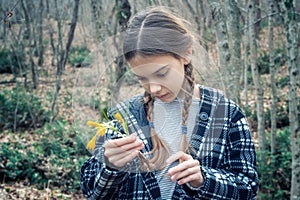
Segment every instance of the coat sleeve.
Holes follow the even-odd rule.
[[[213,168],[208,165],[201,167],[204,179],[204,182],[202,186],[198,188],[194,188],[187,184],[182,186],[182,193],[192,199],[198,198],[203,199],[254,199],[258,190],[258,175],[256,169],[256,160],[255,149],[246,119],[242,113],[238,110],[234,116],[230,125],[229,132],[226,138],[226,145],[223,146],[225,150],[224,157],[224,161],[218,168]]]
[[[82,165],[81,172],[80,183],[83,194],[88,198],[92,200],[99,199],[114,199],[123,185],[124,181],[128,177],[128,173],[129,169],[125,169],[130,166],[125,166],[121,169],[114,169],[110,167],[106,164],[104,155],[103,138],[97,138],[96,146],[94,151],[94,155],[90,158]],[[105,135],[106,139],[110,139],[118,137],[116,132],[110,129],[107,129]],[[115,128],[120,128],[120,124],[115,124]]]
[[[119,171],[107,168],[105,165],[97,160],[95,156],[94,156],[89,159],[82,165],[81,172],[81,176],[80,183],[83,194],[88,198],[92,200],[99,199],[114,199],[118,190],[122,187],[122,183],[125,178],[126,180],[126,172],[122,171]]]

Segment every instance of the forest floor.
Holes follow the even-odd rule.
[[[72,199],[77,200],[81,199],[85,199],[80,189],[76,190],[68,191],[66,188],[68,187],[57,187],[52,185],[50,180],[43,186],[32,184],[31,185],[29,180],[25,179],[26,180],[16,180],[15,182],[7,181],[3,181],[0,185],[0,199],[7,200],[11,199],[16,200],[41,200]],[[34,131],[30,131],[10,133],[9,131],[0,133],[0,144],[8,143],[12,141],[21,141],[25,139],[26,146],[35,145],[42,136]],[[71,90],[72,92],[75,73],[74,68],[67,66],[64,74],[62,77],[62,87],[60,93],[61,98],[70,96]],[[58,118],[62,119],[63,118],[69,122],[70,122],[65,129],[67,134],[72,133],[72,126],[73,112],[72,107],[70,102],[66,102],[58,99],[58,103],[59,111]],[[50,75],[47,77],[41,77],[40,80],[38,89],[33,91],[34,93],[42,99],[46,97],[47,92],[53,93],[55,84],[55,80],[52,80],[48,77],[56,77],[54,76]],[[0,85],[0,90],[8,90],[13,88],[17,85],[14,83],[7,85]],[[12,75],[8,74],[0,74],[0,80],[12,80]],[[42,102],[45,109],[50,110],[49,101],[46,106],[46,101]],[[21,83],[24,81],[20,78],[17,82]],[[57,167],[55,166],[47,166],[54,169]],[[1,180],[5,180],[5,177],[1,177],[0,176]],[[70,169],[62,169],[64,172]],[[55,74],[55,68],[52,70]],[[45,158],[46,161],[50,158]],[[73,146],[76,142],[74,140]],[[80,178],[78,176],[78,181]],[[88,153],[85,155],[88,156]],[[79,185],[76,187],[79,188]]]
[[[85,198],[80,190],[76,192],[62,192],[61,189],[49,188],[42,189],[38,189],[34,186],[33,186],[26,184],[26,181],[21,181],[21,182],[10,184],[0,184],[0,199],[6,200],[11,199],[16,200],[14,199],[23,200],[45,200],[68,199],[72,199],[76,200],[83,199]]]

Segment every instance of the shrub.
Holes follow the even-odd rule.
[[[77,46],[75,47],[71,47],[71,48],[68,55],[68,63],[72,66],[79,67],[83,65],[89,65],[90,59],[89,61],[90,55],[89,57],[90,51],[86,46]]]
[[[23,180],[27,178],[31,183],[35,184],[40,183],[42,186],[46,181],[45,174],[42,169],[40,164],[42,163],[43,159],[39,155],[39,154],[33,151],[28,149],[20,142],[11,142],[7,143],[3,143],[0,150],[1,154],[0,159],[0,164],[2,169],[0,171],[0,177],[2,177],[2,182],[7,181],[18,181]]]
[[[257,62],[258,68],[260,74],[268,74],[269,72],[269,68],[270,60],[269,62],[270,57],[269,52],[265,51],[263,51],[259,54]],[[286,56],[285,49],[284,49],[279,48],[275,49],[275,54],[276,56],[274,61],[275,63],[275,67],[277,67],[277,68],[284,65],[285,64],[287,59]]]
[[[4,48],[0,50],[0,73],[9,73],[16,74],[20,73],[22,69],[25,69],[25,66],[23,66],[23,63],[25,63],[25,54],[24,52],[20,50],[14,51],[13,50]]]
[[[289,85],[290,79],[290,77],[288,76],[284,76],[280,78],[278,82],[278,86],[281,88],[283,88]]]
[[[63,188],[67,192],[71,192],[80,189],[79,181],[80,179],[80,167],[87,158],[88,152],[78,136],[72,131],[66,121],[57,121],[52,124],[47,124],[42,128],[31,133],[23,133],[21,137],[38,138],[38,140],[23,140],[15,135],[17,134],[9,134],[8,138],[9,141],[2,144],[0,148],[0,182],[13,182],[27,180],[31,185],[35,185],[41,190],[48,182],[53,187]]]
[[[5,129],[16,131],[24,130],[34,128],[41,127],[45,122],[49,120],[50,113],[47,113],[43,107],[39,98],[33,94],[29,92],[18,86],[17,86],[11,90],[6,90],[0,91],[0,131],[3,131]]]
[[[265,152],[257,151],[257,163],[260,182],[260,193],[259,195],[260,199],[290,199],[289,193],[291,185],[291,166],[292,160],[291,149],[289,148],[290,144],[290,140],[289,138],[290,134],[288,128],[278,131],[276,140],[277,141],[277,154],[272,156],[269,149]],[[268,145],[270,149],[270,134],[268,134],[267,140],[269,144]]]

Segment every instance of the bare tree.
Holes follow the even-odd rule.
[[[261,2],[262,4],[261,0],[254,0],[253,3],[255,4],[253,4],[256,10],[256,15],[254,16],[255,18],[255,22],[256,22],[254,26],[255,26],[255,32],[257,36],[259,35],[261,28],[260,23],[261,25],[261,16],[262,18],[261,11]]]
[[[244,47],[244,62],[243,66],[244,74],[243,78],[244,76],[243,82],[244,80],[244,91],[245,107],[247,107],[249,106],[248,93],[248,77],[249,55],[249,27],[248,29],[249,23],[249,18],[250,17],[246,16],[244,21],[244,43],[243,41]],[[248,16],[248,13],[247,14]]]
[[[250,59],[252,75],[253,80],[256,93],[256,109],[257,113],[258,129],[257,131],[259,143],[259,147],[261,151],[265,151],[266,149],[266,142],[265,129],[264,112],[263,105],[264,107],[263,96],[263,88],[262,83],[258,69],[257,62],[257,48],[256,37],[255,28],[256,10],[257,8],[254,3],[254,0],[249,0],[248,5],[249,26],[249,31],[250,53]]]
[[[199,17],[201,16],[197,14],[201,14],[199,12],[199,5],[197,6],[196,4],[196,10],[195,10],[193,5],[187,0],[184,0],[183,2],[188,8],[188,9],[191,13],[194,18],[194,19],[196,23],[198,33],[200,33],[201,28],[199,27],[203,27],[203,26],[202,22],[204,21],[200,21]]]
[[[117,24],[120,26],[119,31],[123,32],[124,31],[126,30],[127,26],[127,24],[131,15],[131,8],[130,4],[128,0],[116,0],[115,10],[117,11],[117,15],[116,19],[119,22],[114,24],[116,24],[115,29],[115,34],[116,36],[118,31]],[[125,67],[123,56],[118,56],[115,60],[116,66],[117,64],[116,69],[114,73],[115,74],[115,78],[114,78],[117,83],[114,87],[113,98],[114,99],[118,99],[119,92],[121,85],[121,81],[119,81],[124,75],[126,72],[126,65]],[[114,37],[114,45],[118,52],[121,52],[120,46],[121,46],[117,40],[116,42],[116,37]],[[118,38],[121,40],[122,42],[122,38]]]
[[[43,65],[44,59],[44,54],[43,37],[43,15],[44,5],[43,1],[45,0],[40,0],[38,12],[38,16],[37,21],[38,19],[38,65],[41,66]]]
[[[24,40],[25,39],[29,39],[31,34],[31,26],[30,24],[31,22],[29,17],[30,13],[25,10],[28,10],[25,4],[25,1],[23,0],[21,0],[21,6],[24,12],[24,16],[25,24],[26,25],[25,28],[23,35]],[[29,0],[27,3],[29,2],[30,4]]]
[[[80,0],[75,0],[75,4],[73,10],[72,19],[69,31],[68,36],[67,42],[65,47],[61,52],[60,56],[60,60],[57,64],[56,81],[55,93],[54,96],[52,104],[52,115],[51,122],[53,122],[58,113],[58,109],[56,104],[61,86],[61,78],[64,67],[65,67],[68,54],[68,53],[74,37],[74,33],[75,31],[78,18],[78,16],[79,4]],[[61,37],[60,40],[62,40],[62,39]],[[62,43],[62,41],[61,41],[61,45]]]
[[[269,26],[268,24],[269,40],[269,52],[270,56],[269,57],[270,79],[270,83],[272,91],[272,103],[270,113],[271,111],[271,154],[274,155],[276,154],[276,135],[277,129],[276,124],[277,124],[276,120],[277,106],[277,97],[276,76],[275,58],[274,41],[274,30],[273,32],[274,26],[274,19],[273,14],[275,13],[274,6],[275,8],[274,1],[272,0],[268,0],[269,8],[269,15],[268,20]]]
[[[112,24],[113,16],[114,11],[111,12],[110,7],[114,7],[115,6],[111,6],[111,1],[107,1],[90,0],[91,12],[94,29],[95,39],[96,37],[96,42],[101,42],[106,39],[107,36],[111,36],[112,35],[114,30],[114,26]]]
[[[224,80],[225,88],[225,92],[226,96],[230,97],[231,95],[229,94],[233,91],[230,91],[228,85],[230,85],[229,81],[229,76],[230,76],[228,68],[230,67],[230,62],[231,56],[229,48],[227,29],[225,21],[225,17],[223,12],[222,7],[218,1],[214,1],[210,3],[210,5],[211,13],[215,28],[215,32],[217,41],[218,54],[218,58],[220,70],[222,77]]]
[[[205,41],[207,37],[207,30],[206,23],[207,19],[206,21],[207,16],[206,16],[207,14],[205,10],[205,5],[207,5],[207,2],[203,1],[196,1],[197,20],[197,22],[198,20],[200,25],[199,28],[199,32],[202,38],[204,38]],[[207,51],[208,49],[207,45],[206,44],[205,47]]]
[[[298,57],[299,53],[299,25],[297,21],[297,15],[295,9],[294,1],[281,0],[280,3],[281,12],[283,13],[285,30],[286,32],[287,46],[288,68],[290,81],[289,86],[289,124],[290,128],[292,152],[292,171],[291,190],[291,194],[290,199],[293,200],[300,199],[300,149],[299,144],[300,136],[300,132],[298,116],[298,112],[299,100],[297,100],[297,89],[300,85],[299,77],[299,65],[300,65]]]
[[[52,55],[53,55],[51,59],[51,66],[55,66],[55,62],[57,57],[57,50],[55,45],[54,36],[54,32],[53,28],[51,24],[51,16],[50,9],[49,0],[46,0],[46,12],[48,24],[47,25],[48,32],[49,34],[50,44],[52,51]]]
[[[225,0],[225,5],[226,21],[227,27],[228,33],[230,52],[231,52],[230,67],[227,67],[227,70],[229,70],[229,75],[228,90],[232,92],[228,96],[236,102],[240,104],[240,83],[241,67],[240,69],[241,63],[241,38],[239,9],[235,0]]]
[[[24,34],[25,39],[28,39],[30,44],[29,47],[28,53],[29,55],[29,64],[31,71],[32,85],[33,89],[37,89],[38,85],[38,80],[36,70],[36,66],[34,60],[34,53],[36,49],[35,40],[36,34],[35,36],[36,30],[35,32],[36,27],[34,23],[35,23],[35,13],[34,13],[30,11],[35,10],[34,7],[34,2],[31,0],[26,1],[22,0],[21,3],[25,17],[25,21],[26,27]]]
[[[3,45],[1,46],[2,48],[6,46],[6,25],[5,23],[1,23],[0,26],[0,40],[2,40],[1,44]],[[0,2],[0,13],[5,13],[5,9],[3,4],[1,0]]]
[[[275,8],[274,10],[275,5],[273,0],[268,0],[269,7],[268,10],[268,15],[269,13],[268,20],[268,31],[269,35],[268,39],[269,47],[269,64],[270,78],[270,82],[272,93],[272,100],[270,112],[271,118],[271,140],[270,144],[271,148],[271,155],[276,155],[277,151],[276,150],[276,143],[277,125],[276,127],[277,122],[276,118],[277,108],[277,97],[276,76],[275,56],[274,43],[274,18],[273,14],[275,13]],[[276,170],[277,163],[275,159],[275,162],[272,162],[272,174],[275,174]],[[272,184],[275,189],[275,182],[274,181]],[[275,198],[274,194],[272,192],[272,198]]]

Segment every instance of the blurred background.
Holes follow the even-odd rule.
[[[217,80],[219,89],[223,90],[226,96],[232,99],[240,105],[248,119],[257,151],[257,164],[260,181],[259,199],[300,199],[300,133],[299,129],[300,91],[300,60],[299,56],[300,32],[300,0],[294,0],[161,0],[11,0],[0,0],[0,182],[0,199],[83,199],[79,184],[81,164],[92,154],[85,148],[84,128],[76,125],[78,121],[85,122],[87,116],[99,120],[103,119],[102,113],[116,101],[141,91],[136,81],[128,71],[122,57],[118,53],[120,49],[119,41],[130,17],[149,6],[161,5],[172,9],[189,21],[193,30],[201,38],[201,44],[206,55],[201,62],[205,68],[199,75],[201,84],[216,86],[209,80]]]

